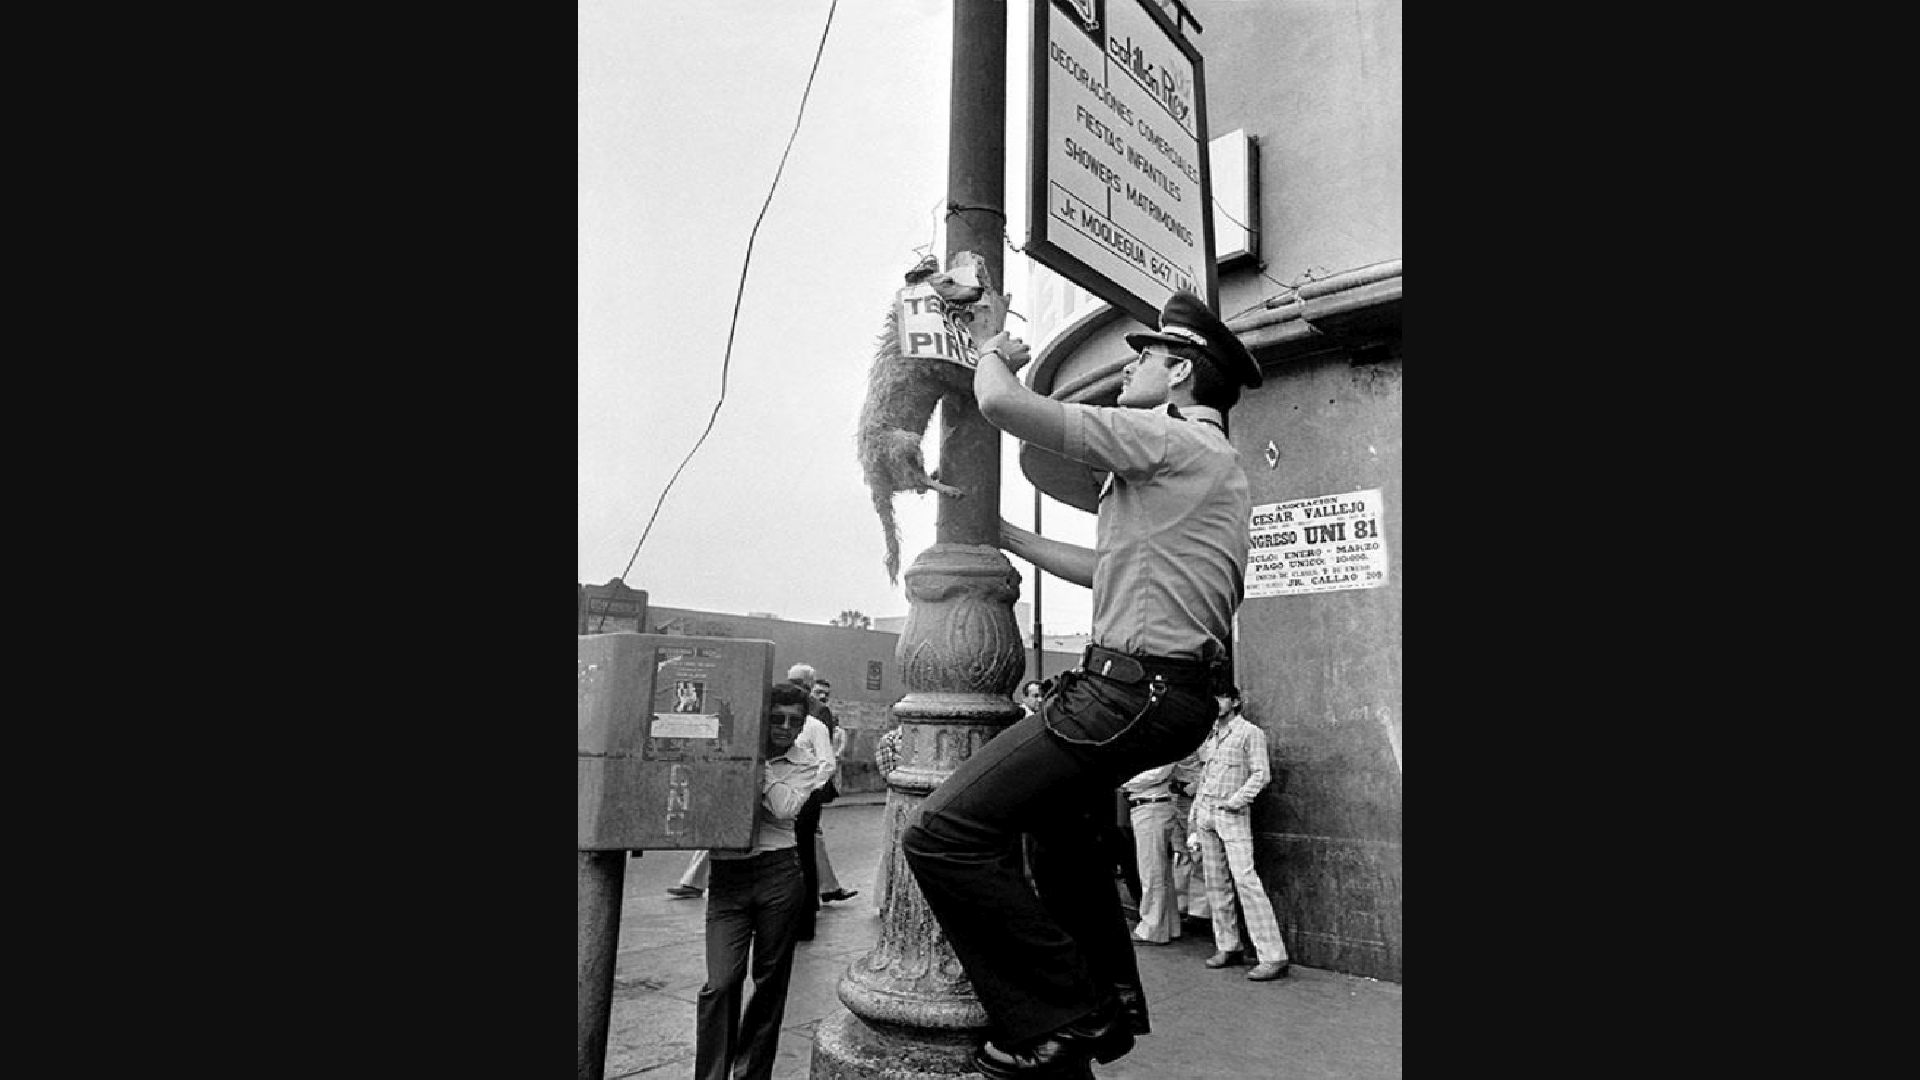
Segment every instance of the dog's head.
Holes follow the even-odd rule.
[[[936,257],[930,254],[921,259],[914,267],[905,274],[905,280],[908,285],[918,284],[938,272],[939,268],[939,263]]]
[[[992,287],[990,271],[983,256],[964,250],[953,257],[952,264],[946,271],[931,275],[927,280],[944,302],[950,305],[968,306],[978,302],[983,294]]]

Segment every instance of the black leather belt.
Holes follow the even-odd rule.
[[[1129,798],[1128,802],[1130,806],[1138,806],[1170,801],[1172,798],[1171,794],[1162,796],[1139,798]]]
[[[1169,685],[1206,687],[1209,683],[1211,668],[1207,661],[1192,659],[1138,657],[1091,644],[1084,651],[1081,666],[1088,673],[1129,685],[1143,683],[1157,676]]]

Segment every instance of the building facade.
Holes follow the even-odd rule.
[[[1273,780],[1253,806],[1257,865],[1274,902],[1291,954],[1302,964],[1395,981],[1401,980],[1402,477],[1401,218],[1401,4],[1396,0],[1325,3],[1192,0],[1187,35],[1203,56],[1209,136],[1243,130],[1251,158],[1251,257],[1220,266],[1218,310],[1261,364],[1265,381],[1232,411],[1229,426],[1252,488],[1257,563],[1234,633],[1234,664],[1247,715],[1268,734]],[[1140,325],[1104,303],[1084,312],[1039,348],[1029,377],[1036,389],[1069,400],[1111,405],[1118,391],[1117,359],[1129,354],[1122,337]],[[1048,495],[1088,510],[1094,505],[1098,479],[1027,447],[1021,468]]]

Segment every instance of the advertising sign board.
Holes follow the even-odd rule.
[[[1145,0],[1035,0],[1030,115],[1029,236],[1024,249],[1031,257],[1148,325],[1157,325],[1158,313],[1175,290],[1192,291],[1217,310],[1217,271],[1215,266],[1202,59],[1158,6]]]
[[[1384,508],[1380,490],[1372,489],[1253,506],[1250,516],[1250,551],[1245,592],[1246,599],[1383,587],[1387,583],[1389,565],[1382,532]]]
[[[578,850],[741,849],[751,848],[757,831],[766,711],[773,674],[772,641],[619,632],[578,637]]]

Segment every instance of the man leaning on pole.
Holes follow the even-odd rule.
[[[1125,367],[1116,408],[1059,402],[1033,392],[1014,377],[1029,357],[1026,344],[1002,332],[982,342],[972,385],[980,413],[992,425],[1053,453],[1111,473],[1098,510],[1094,549],[1051,541],[1002,521],[1000,546],[1052,575],[1092,588],[1093,638],[1078,669],[1061,674],[1037,713],[1015,722],[971,754],[923,803],[917,821],[903,832],[902,851],[989,1019],[989,1037],[974,1051],[974,1066],[989,1078],[1080,1075],[1090,1060],[1109,1062],[1128,1052],[1150,1025],[1126,920],[1097,833],[1123,780],[1186,756],[1205,738],[1216,712],[1211,687],[1220,673],[1234,613],[1243,597],[1250,508],[1248,482],[1224,427],[1242,386],[1259,386],[1259,368],[1233,333],[1194,295],[1178,292],[1164,305],[1158,331],[1126,335],[1137,355]],[[1033,835],[1035,892],[1027,888],[1021,834]]]

